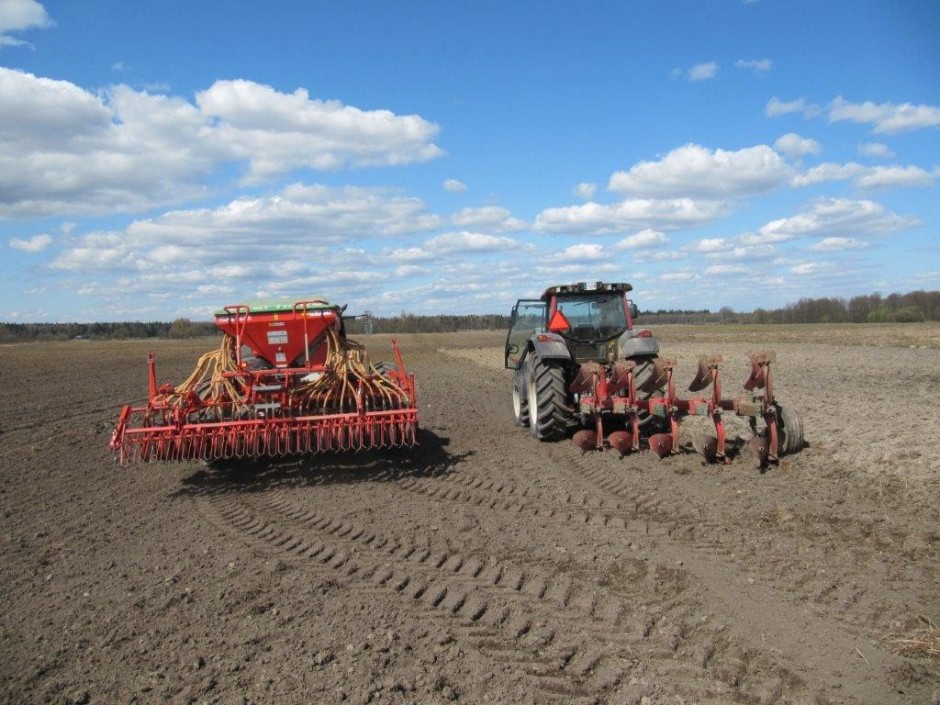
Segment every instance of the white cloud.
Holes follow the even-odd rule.
[[[795,133],[788,133],[783,135],[775,141],[774,146],[775,150],[791,157],[798,157],[810,154],[816,154],[821,151],[821,147],[817,141],[809,138],[804,138]]]
[[[777,117],[783,115],[794,113],[800,113],[805,117],[809,118],[814,117],[820,114],[820,110],[819,106],[807,103],[803,98],[793,101],[786,102],[781,100],[774,95],[768,102],[765,108],[765,114],[769,117]]]
[[[745,274],[749,271],[746,267],[739,265],[721,264],[719,265],[712,265],[705,270],[705,275],[708,276],[722,275],[741,274]]]
[[[381,189],[346,188],[342,189],[294,184],[271,196],[252,198],[244,197],[214,208],[170,211],[156,218],[137,220],[121,231],[96,231],[74,239],[53,262],[53,267],[71,271],[171,271],[184,262],[193,267],[213,265],[219,267],[220,276],[232,277],[244,272],[247,264],[271,263],[279,275],[283,264],[315,261],[340,244],[350,244],[369,239],[380,239],[433,230],[441,224],[440,218],[426,212],[424,203],[418,199],[398,196]],[[361,252],[352,254],[352,260],[362,262],[366,257]]]
[[[718,64],[714,61],[710,62],[695,64],[689,69],[687,74],[690,81],[699,81],[713,79],[717,75],[719,68]]]
[[[741,236],[743,244],[763,244],[786,241],[804,237],[866,237],[879,236],[920,225],[918,220],[908,216],[899,216],[886,210],[882,205],[872,201],[829,198],[815,200],[802,214],[772,221],[761,227],[756,235]]]
[[[594,261],[610,259],[610,249],[595,243],[582,243],[574,245],[568,247],[554,255],[553,259],[564,261]]]
[[[914,187],[925,187],[932,186],[938,173],[937,168],[931,173],[917,166],[881,166],[871,169],[857,180],[857,184],[864,188],[887,187],[899,187],[903,186]]]
[[[433,142],[439,127],[415,115],[399,116],[385,110],[365,111],[336,102],[311,99],[303,89],[287,94],[249,81],[219,81],[198,96],[195,105],[182,98],[136,91],[126,86],[116,86],[96,95],[66,81],[56,81],[0,66],[0,216],[25,217],[69,213],[134,212],[207,194],[202,180],[225,164],[247,164],[247,179],[282,175],[298,168],[333,169],[345,166],[395,165],[431,159],[443,153]]]
[[[659,276],[660,280],[668,282],[677,281],[691,281],[697,279],[698,275],[692,272],[682,271],[677,272],[667,272]]]
[[[795,175],[791,180],[791,185],[796,188],[804,187],[826,182],[845,180],[858,177],[867,171],[867,167],[856,163],[839,164],[833,163],[823,163],[812,168],[801,174]]]
[[[735,62],[736,69],[749,70],[758,75],[763,75],[770,71],[773,67],[773,61],[765,58],[758,60],[746,60],[742,59]]]
[[[940,106],[886,103],[876,104],[869,101],[862,103],[852,103],[839,96],[830,103],[828,118],[830,122],[845,121],[873,125],[873,133],[893,134],[906,131],[940,126]]]
[[[725,238],[706,238],[698,241],[686,249],[693,252],[706,253],[727,252],[733,247],[732,242]]]
[[[451,217],[451,221],[456,225],[463,227],[486,228],[502,231],[515,231],[526,227],[524,222],[512,216],[510,210],[497,206],[488,206],[476,208],[463,208]]]
[[[619,241],[615,246],[618,249],[647,249],[657,247],[668,244],[668,239],[665,234],[659,231],[651,229],[645,229],[634,235],[629,236]]]
[[[809,249],[813,251],[828,252],[836,252],[863,248],[868,246],[867,243],[855,238],[843,237],[827,237],[817,243],[812,244]]]
[[[49,27],[52,23],[46,11],[42,5],[34,0],[3,0],[0,4],[0,46],[15,46],[28,45],[28,43],[10,36],[10,32],[18,32],[36,28]]]
[[[468,252],[493,252],[509,250],[518,246],[517,241],[506,237],[499,237],[487,234],[471,232],[460,232],[458,233],[447,233],[428,239],[425,244],[426,248],[435,253]]]
[[[823,264],[818,262],[808,262],[806,263],[802,263],[791,267],[790,272],[796,275],[801,276],[814,274],[818,273],[825,268]]]
[[[698,227],[726,214],[728,206],[720,201],[678,198],[674,199],[630,199],[614,204],[600,204],[593,202],[580,205],[545,209],[536,217],[534,228],[543,232],[590,233],[620,233],[633,231],[638,232],[649,229],[658,230],[669,230]]]
[[[791,185],[798,188],[826,182],[853,179],[859,188],[899,187],[923,187],[932,185],[937,175],[937,169],[932,173],[915,166],[886,166],[870,167],[852,162],[846,164],[824,163],[792,178]]]
[[[451,178],[445,180],[442,185],[444,190],[455,193],[462,193],[467,191],[467,186],[462,181]]]
[[[591,200],[594,196],[597,190],[597,183],[582,182],[577,184],[572,191],[573,195],[583,200]]]
[[[862,155],[872,158],[887,159],[893,158],[895,154],[892,150],[882,143],[864,143],[858,145],[858,152]]]
[[[764,144],[736,151],[710,150],[696,144],[688,144],[670,152],[658,162],[640,162],[627,171],[616,172],[610,177],[609,186],[610,190],[643,196],[666,197],[727,198],[765,193],[783,184],[790,178],[791,169],[775,151]]]
[[[11,248],[31,253],[39,252],[47,248],[53,241],[51,236],[47,234],[40,234],[27,239],[22,239],[14,237],[9,239],[9,245]]]

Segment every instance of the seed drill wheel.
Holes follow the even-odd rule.
[[[523,369],[519,369],[514,374],[512,380],[511,394],[512,404],[512,413],[514,422],[517,426],[524,427],[529,427],[529,402],[528,397],[524,390],[524,377],[525,373]]]
[[[529,420],[529,426],[533,436],[540,440],[551,440],[563,437],[566,433],[569,413],[566,404],[566,387],[563,367],[560,362],[552,360],[543,360],[536,352],[529,354],[527,367],[528,375],[527,384]]]

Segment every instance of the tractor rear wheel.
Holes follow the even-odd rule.
[[[527,392],[530,430],[533,436],[540,440],[551,440],[563,437],[566,433],[569,415],[566,403],[566,388],[564,370],[559,361],[542,359],[538,354],[533,352],[528,359]]]
[[[525,375],[524,370],[520,368],[513,375],[511,391],[513,420],[516,425],[522,427],[529,427],[529,403],[527,394],[525,388]]]

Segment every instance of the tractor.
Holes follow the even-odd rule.
[[[715,432],[704,441],[701,451],[709,462],[730,462],[723,416],[726,412],[747,418],[753,435],[748,444],[762,467],[777,462],[782,455],[797,452],[804,445],[801,418],[792,408],[779,405],[774,397],[771,366],[776,358],[772,351],[749,352],[751,371],[743,386],[748,394],[732,399],[722,397],[719,367],[723,360],[720,355],[701,356],[697,375],[688,388],[692,393],[711,389],[711,394],[679,398],[673,377],[676,361],[660,357],[660,345],[650,330],[634,326],[639,309],[627,296],[633,287],[627,283],[586,282],[548,287],[539,299],[520,299],[513,308],[505,349],[505,367],[514,371],[511,388],[512,416],[516,425],[527,428],[541,442],[570,436],[583,451],[612,448],[624,455],[641,449],[641,440],[661,458],[680,452],[679,422],[690,415],[710,418]]]

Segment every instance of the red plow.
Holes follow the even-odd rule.
[[[682,398],[677,395],[673,374],[676,366],[675,360],[656,358],[652,374],[638,387],[634,375],[635,362],[631,360],[619,360],[610,367],[610,373],[600,364],[592,362],[583,364],[571,385],[571,391],[579,394],[578,401],[581,414],[594,420],[595,428],[575,432],[573,441],[585,451],[604,448],[603,417],[612,414],[621,419],[626,429],[612,431],[605,442],[623,455],[640,450],[640,418],[658,419],[657,425],[664,430],[648,436],[648,447],[661,458],[679,453],[679,421],[687,417],[706,417],[714,426],[714,436],[708,435],[700,450],[708,462],[728,462],[724,414],[747,418],[753,435],[746,445],[761,466],[779,461],[780,456],[797,452],[804,444],[801,418],[792,409],[779,405],[774,396],[771,365],[777,360],[773,351],[749,352],[751,371],[742,386],[748,394],[733,398],[723,398],[719,366],[724,361],[720,355],[706,355],[699,358],[698,372],[688,388],[690,392],[703,392],[711,387],[711,394]]]
[[[180,385],[157,385],[154,356],[149,355],[149,392],[146,406],[124,405],[109,443],[119,462],[204,460],[209,461],[410,446],[416,443],[418,420],[415,376],[406,373],[397,341],[391,341],[396,364],[371,363],[364,347],[346,337],[341,308],[318,298],[291,303],[237,304],[216,312],[215,322],[224,334],[219,349],[202,355],[193,373]]]

